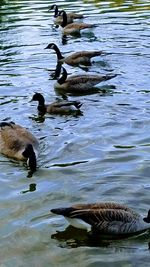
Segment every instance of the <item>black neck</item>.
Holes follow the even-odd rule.
[[[45,101],[44,97],[42,96],[44,95],[39,94],[38,101],[38,111],[44,113],[42,112],[46,112]]]
[[[33,150],[33,152],[29,157],[29,167],[32,172],[35,172],[36,170],[36,164],[37,166],[36,160],[36,156],[34,152]]]
[[[66,81],[67,77],[67,72],[65,68],[63,68],[63,72],[61,77],[59,78],[57,82],[60,84],[62,84]]]
[[[58,6],[55,4],[50,8],[54,8],[55,12],[54,15],[55,19],[58,15]]]
[[[143,218],[143,219],[146,223],[150,223],[150,211],[149,209],[147,217]]]
[[[38,111],[41,113],[45,113],[46,112],[46,108],[45,105],[40,105],[39,103],[38,107]]]
[[[62,13],[63,20],[61,24],[62,27],[65,27],[67,24],[67,15],[65,11],[61,11],[59,14],[61,15]]]
[[[22,153],[23,156],[27,159],[29,160],[27,161],[30,169],[32,172],[36,171],[36,156],[34,151],[33,146],[32,144],[27,144],[24,151]]]
[[[54,43],[53,48],[55,51],[57,55],[58,60],[59,60],[64,58],[61,53],[58,47],[57,47]]]
[[[45,101],[44,97],[41,95],[41,96],[38,100],[39,104],[38,105],[38,111],[44,113],[46,112]]]
[[[58,76],[59,78],[61,71],[61,67],[62,65],[59,61],[56,66],[55,72],[53,78],[54,79],[58,79]]]

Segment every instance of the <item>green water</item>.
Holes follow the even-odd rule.
[[[49,210],[55,207],[72,205],[76,203],[84,203],[102,201],[115,201],[126,204],[140,213],[145,215],[150,207],[150,137],[149,133],[150,123],[150,88],[149,84],[150,72],[150,55],[149,51],[150,43],[149,33],[150,17],[150,4],[148,0],[126,1],[57,1],[58,5],[70,11],[77,11],[85,15],[84,22],[95,23],[99,25],[89,31],[85,30],[78,39],[69,37],[63,45],[61,30],[54,27],[52,13],[48,13],[48,8],[54,2],[46,1],[13,0],[9,1],[2,0],[0,11],[0,81],[0,90],[1,120],[11,120],[28,128],[40,140],[40,154],[38,160],[38,169],[32,178],[27,178],[27,168],[22,164],[0,156],[0,239],[0,267],[53,266],[112,267],[149,266],[148,234],[131,239],[106,242],[91,242],[85,232],[70,228],[64,218],[50,214]],[[47,115],[42,119],[38,116],[36,103],[29,103],[35,91],[41,92],[49,103],[63,96],[56,94],[53,88],[55,81],[52,77],[54,73],[56,64],[56,57],[53,52],[43,49],[51,42],[56,42],[63,54],[68,54],[76,51],[88,49],[98,49],[103,50],[105,54],[94,59],[94,64],[86,71],[101,73],[115,73],[119,75],[114,79],[102,84],[106,92],[81,96],[68,96],[69,100],[80,100],[83,104],[82,108],[83,116],[76,117],[70,116],[55,116]],[[69,74],[86,73],[80,68],[75,68],[65,65]]]

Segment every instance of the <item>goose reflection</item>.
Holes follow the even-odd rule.
[[[54,239],[58,241],[60,246],[63,247],[75,248],[83,246],[94,247],[107,247],[111,244],[110,243],[107,239],[106,241],[98,239],[93,238],[93,236],[88,233],[84,230],[78,229],[69,225],[64,231],[59,231],[54,234],[51,235],[51,239]]]
[[[32,192],[36,191],[36,184],[35,183],[31,183],[30,185],[29,183],[29,188],[26,190],[21,191],[22,194],[29,193],[27,192]]]
[[[126,239],[126,243],[125,244],[123,239],[115,240],[107,240],[96,238],[96,236],[91,234],[86,231],[82,229],[82,230],[69,225],[64,231],[58,231],[55,233],[51,235],[51,239],[57,240],[57,243],[58,241],[60,247],[65,248],[76,248],[85,246],[88,247],[92,247],[107,248],[112,249],[117,252],[122,252],[126,251],[131,252],[139,251],[139,243],[143,242],[146,244],[140,249],[143,251],[149,251],[150,249],[150,242],[148,237],[147,234],[142,234],[144,235],[134,237],[134,239],[128,238],[130,239]]]
[[[61,73],[61,65],[63,65],[59,62],[57,62],[55,69],[49,69],[49,74],[52,80],[57,80],[59,77]]]

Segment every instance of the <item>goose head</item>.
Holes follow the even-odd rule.
[[[45,100],[43,96],[42,95],[42,94],[36,92],[33,96],[31,101],[37,101],[40,103],[38,104],[44,105]]]
[[[36,157],[32,144],[28,144],[25,148],[25,149],[22,154],[26,159],[27,157],[27,164],[32,172],[32,173],[36,171],[36,165],[37,165],[36,161]]]
[[[55,4],[54,4],[49,8],[48,12],[49,11],[54,9],[55,13],[54,14],[55,19],[58,15],[58,6]]]
[[[39,102],[38,105],[38,111],[41,113],[45,113],[46,111],[45,100],[42,94],[38,93],[35,93],[32,98],[31,101],[38,101]]]
[[[64,58],[61,53],[59,49],[56,44],[52,43],[51,43],[47,45],[48,46],[44,48],[47,49],[52,49],[56,52],[57,56],[57,59],[60,60]]]
[[[53,43],[48,44],[45,48],[46,49],[55,49],[56,47],[57,46]]]
[[[150,223],[150,210],[149,210],[147,215],[148,216],[143,218],[144,222],[149,223]]]

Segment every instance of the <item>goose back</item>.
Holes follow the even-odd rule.
[[[116,77],[116,74],[109,74],[105,75],[95,74],[74,75],[70,76],[67,78],[67,74],[66,69],[62,67],[63,72],[62,75],[57,81],[54,85],[54,88],[58,90],[61,90],[65,92],[72,93],[80,92],[81,93],[86,93],[96,85],[103,81],[105,81],[113,78]]]
[[[26,160],[26,158],[22,154],[28,144],[31,144],[35,150],[36,155],[37,153],[38,148],[39,144],[38,141],[35,136],[31,133],[25,128],[17,124],[11,123],[7,123],[4,127],[3,125],[3,121],[0,125],[0,152],[6,156],[19,160]]]
[[[78,101],[60,101],[54,102],[50,104],[45,104],[45,100],[42,94],[38,93],[35,93],[33,96],[32,101],[38,101],[38,111],[43,114],[47,113],[52,114],[66,115],[73,114],[82,114],[81,110],[80,112],[80,107],[83,105]]]
[[[83,113],[80,110],[80,108],[82,104],[78,101],[62,101],[60,102],[56,102],[50,105],[47,105],[47,112],[51,114],[67,115],[71,114],[75,114],[78,115]]]
[[[71,12],[67,13],[67,15],[68,16],[74,19],[80,19],[84,17],[82,14],[78,14],[74,12]],[[53,9],[54,9],[54,17],[57,17],[59,13],[58,6],[59,5],[53,4],[49,9],[49,11]]]
[[[96,25],[85,23],[74,23],[68,24],[67,21],[67,15],[65,11],[63,10],[59,12],[60,16],[61,14],[63,18],[62,24],[61,22],[62,29],[63,27],[62,31],[64,35],[66,35],[79,34],[80,32],[80,30],[88,28],[91,28],[95,26]]]
[[[81,52],[76,52],[71,55],[64,58],[59,61],[64,62],[70,65],[77,65],[81,64],[86,65],[91,65],[91,63],[90,59],[93,57],[94,57],[98,56],[102,54],[102,51],[79,51]]]
[[[76,227],[83,228],[83,222],[88,229],[90,225],[92,231],[103,235],[121,235],[123,236],[135,234],[139,234],[145,231],[150,228],[150,223],[146,223],[142,217],[142,216],[137,213],[133,210],[129,208],[124,205],[121,205],[117,203],[105,202],[107,203],[86,204],[76,205],[68,208],[64,208],[52,209],[51,212],[59,215],[63,215],[72,225]]]
[[[44,49],[53,49],[56,53],[57,57],[57,61],[60,63],[66,63],[73,66],[81,64],[86,65],[91,65],[91,61],[90,61],[92,57],[95,57],[100,55],[104,52],[100,51],[82,51],[76,52],[66,57],[63,56],[60,51],[57,45],[53,43],[51,43]]]
[[[60,13],[58,9],[58,6],[55,4],[53,4],[49,9],[50,12],[53,8],[54,10],[54,23],[57,25],[61,25],[61,24],[63,21],[63,17]],[[83,15],[81,14],[79,14],[72,12],[68,13],[66,13],[67,19],[67,24],[68,24],[72,23],[74,19],[79,19],[83,18]]]
[[[64,27],[63,27],[62,31],[64,35],[69,35],[80,34],[80,31],[84,29],[92,28],[95,27],[91,24],[85,23],[73,23],[69,24]]]

